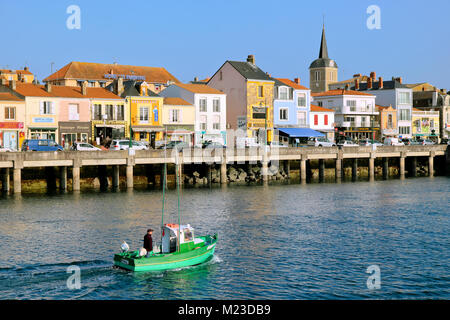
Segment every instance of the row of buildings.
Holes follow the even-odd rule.
[[[302,84],[299,78],[290,79],[273,76],[257,66],[254,55],[249,55],[245,61],[225,61],[211,77],[203,80],[195,79],[188,83],[182,83],[164,68],[111,64],[71,62],[43,80],[43,85],[38,83],[28,68],[21,70],[0,70],[0,145],[18,150],[25,138],[52,138],[67,149],[74,141],[91,142],[98,145],[111,139],[128,138],[131,134],[134,140],[144,140],[153,146],[170,139],[182,140],[194,144],[200,144],[204,141],[211,140],[227,144],[227,130],[240,129],[250,138],[260,141],[280,141],[284,143],[296,143],[300,137],[307,138],[313,130],[320,132],[330,140],[374,138],[379,140],[386,136],[409,137],[448,137],[450,130],[450,94],[427,83],[405,84],[400,76],[386,80],[372,72],[367,76],[357,73],[350,79],[338,82],[338,67],[335,61],[329,58],[324,29],[323,28],[319,57],[311,63],[309,88]]]

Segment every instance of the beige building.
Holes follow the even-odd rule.
[[[170,141],[171,140],[184,141],[192,145],[195,131],[195,106],[181,98],[175,97],[164,97],[162,119],[163,125],[165,129],[164,134],[164,140]]]
[[[10,81],[16,81],[26,83],[32,83],[34,79],[34,75],[30,72],[28,67],[24,67],[24,69],[22,70],[14,70],[0,69],[0,80],[3,79]]]

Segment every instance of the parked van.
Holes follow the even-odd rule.
[[[399,140],[398,138],[394,138],[387,137],[384,141],[384,145],[399,146],[403,146],[405,145],[404,142],[400,141]]]
[[[54,141],[49,139],[27,139],[23,142],[21,151],[62,151],[63,147],[59,145]]]

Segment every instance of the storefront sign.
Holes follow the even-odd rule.
[[[237,128],[240,129],[247,129],[247,116],[238,116],[237,119]]]
[[[36,118],[32,118],[32,122],[37,123],[54,123],[54,118],[37,117]]]
[[[24,123],[22,122],[0,122],[0,129],[23,129],[24,127]]]
[[[109,79],[117,79],[121,77],[122,78],[126,80],[141,80],[145,81],[146,77],[144,76],[133,75],[115,74],[104,74],[104,78]]]

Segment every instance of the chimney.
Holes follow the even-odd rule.
[[[362,76],[359,72],[358,74],[354,74],[353,77],[354,78],[358,78]]]
[[[120,96],[123,93],[124,89],[123,82],[123,78],[121,77],[120,76],[117,80],[116,86],[116,90],[115,94]]]
[[[367,89],[372,89],[372,79],[370,76],[367,80]]]
[[[198,82],[198,77],[194,77],[194,82]]]
[[[442,89],[440,90],[442,94],[446,94],[446,89]]]
[[[255,59],[254,55],[248,55],[247,60],[247,62],[252,64],[255,65]]]
[[[83,81],[82,83],[81,90],[82,95],[87,95],[87,81]]]
[[[355,90],[359,90],[359,79],[355,79]]]
[[[379,77],[379,82],[378,89],[383,89],[384,86],[383,79],[382,77]]]
[[[349,86],[348,82],[345,86],[345,91],[348,91],[349,90]]]
[[[29,69],[26,65],[24,68],[24,71],[29,71]]]
[[[398,77],[397,80],[401,85],[402,83],[402,77]]]
[[[51,83],[47,82],[46,82],[45,86],[45,90],[50,93],[52,88],[52,87]]]
[[[296,84],[300,84],[300,78],[295,78],[294,81]]]
[[[11,80],[10,79],[9,84],[10,89],[15,90],[16,90],[16,82],[15,80]]]
[[[375,73],[374,71],[370,73],[370,77],[372,80],[374,82],[376,78],[376,71]]]

